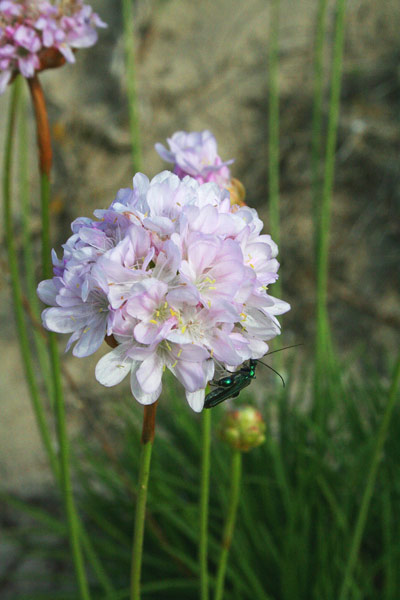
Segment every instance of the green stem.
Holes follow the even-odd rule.
[[[273,239],[279,246],[280,240],[280,209],[279,186],[279,24],[280,0],[271,0],[271,7],[269,38],[269,135],[268,139],[269,153],[268,176],[269,174],[269,210],[270,232]],[[274,284],[274,294],[280,296],[280,283],[279,281]]]
[[[344,577],[339,598],[339,600],[346,600],[351,582],[354,569],[358,555],[368,513],[369,507],[374,489],[379,465],[382,459],[383,448],[386,440],[400,382],[400,353],[395,366],[388,400],[376,440],[376,444],[369,471],[354,531],[348,560],[346,566]]]
[[[240,488],[242,464],[242,453],[238,450],[234,450],[232,457],[230,483],[231,485],[230,490],[228,510],[227,516],[224,528],[222,543],[222,548],[217,572],[215,593],[214,600],[222,600],[223,598],[225,577],[228,557],[234,531],[240,495]]]
[[[90,596],[79,538],[79,533],[80,527],[74,503],[69,464],[69,444],[66,431],[65,410],[61,380],[59,356],[56,337],[52,332],[49,337],[50,347],[50,355],[52,371],[54,375],[55,391],[55,412],[59,445],[60,475],[61,473],[61,486],[67,518],[70,543],[80,594],[81,600],[89,600]]]
[[[51,469],[56,477],[58,472],[58,466],[55,452],[52,443],[50,433],[35,376],[35,371],[32,359],[23,306],[23,296],[17,258],[17,254],[13,229],[11,205],[11,189],[12,159],[18,103],[20,98],[22,79],[18,78],[13,85],[5,147],[3,181],[4,211],[4,218],[6,242],[11,280],[12,298],[19,343],[25,375],[39,432],[50,463]]]
[[[139,472],[138,487],[135,516],[131,568],[131,585],[130,600],[140,600],[141,594],[140,587],[143,545],[147,495],[152,450],[154,437],[155,419],[156,404],[144,406],[144,413]]]
[[[332,357],[327,302],[328,264],[331,208],[335,161],[335,155],[339,115],[342,66],[342,61],[344,41],[344,27],[346,0],[337,0],[337,10],[333,51],[333,59],[331,81],[331,89],[328,122],[324,176],[321,203],[318,219],[317,242],[317,289],[316,306],[317,318],[316,347],[316,386],[319,390],[328,361],[329,365]]]
[[[35,265],[33,259],[34,255],[31,237],[31,218],[29,184],[28,135],[26,103],[26,98],[23,92],[20,100],[21,106],[19,124],[19,171],[18,176],[20,188],[21,211],[22,221],[22,246],[24,261],[24,271],[26,283],[27,298],[32,316],[38,319],[40,314],[40,307],[38,297],[36,291],[37,283],[35,277]],[[41,373],[42,373],[48,396],[53,405],[54,395],[54,389],[52,382],[47,352],[46,343],[42,336],[33,328],[32,332]]]
[[[318,229],[318,225],[319,201],[321,192],[320,187],[321,182],[320,178],[321,158],[322,124],[323,81],[323,54],[326,29],[327,0],[319,0],[317,18],[315,45],[314,70],[314,84],[313,103],[311,155],[312,183],[313,205],[315,236]]]
[[[133,12],[132,10],[133,6],[132,0],[123,0],[122,4],[123,14],[124,39],[125,51],[126,79],[128,98],[131,142],[132,164],[134,172],[140,171],[141,165],[141,146],[137,95],[136,86],[136,72],[135,49],[135,38]]]
[[[201,476],[200,505],[200,525],[199,548],[200,593],[200,600],[208,600],[209,595],[208,582],[208,562],[207,558],[208,550],[208,519],[209,497],[210,460],[211,424],[211,410],[203,410],[202,417],[202,453]]]
[[[54,388],[54,406],[59,447],[60,481],[68,524],[69,539],[80,593],[81,600],[89,600],[90,596],[79,538],[79,524],[74,503],[69,465],[69,446],[66,429],[65,412],[58,347],[55,334],[49,333],[49,347],[51,370]],[[44,95],[37,74],[28,80],[36,121],[41,194],[42,226],[42,251],[43,273],[45,278],[52,278],[52,268],[50,250],[50,217],[49,213],[50,195],[50,174],[52,162],[52,156],[50,131]]]

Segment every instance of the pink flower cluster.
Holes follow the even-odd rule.
[[[269,350],[266,342],[281,332],[276,316],[289,310],[289,304],[268,294],[267,286],[277,280],[277,247],[269,235],[261,235],[262,223],[255,210],[248,207],[231,206],[229,193],[213,183],[200,184],[192,177],[180,178],[166,170],[151,180],[139,172],[133,179],[133,188],[121,189],[108,209],[94,211],[98,220],[79,218],[72,225],[73,234],[64,246],[63,258],[59,260],[53,254],[54,278],[40,283],[38,290],[39,297],[51,307],[44,310],[42,317],[45,328],[56,332],[71,333],[67,349],[75,342],[73,354],[80,357],[90,355],[98,349],[106,335],[114,337],[119,345],[101,358],[96,367],[96,379],[105,386],[115,386],[129,374],[133,396],[144,405],[154,403],[161,393],[163,372],[167,367],[184,386],[189,404],[196,411],[202,411],[206,384],[213,378],[215,362],[233,368],[250,358],[260,358]]]
[[[96,220],[81,217],[72,223],[73,234],[64,246],[63,258],[59,260],[53,250],[54,278],[39,283],[38,296],[49,306],[42,314],[44,327],[52,331],[71,334],[66,350],[74,343],[73,354],[79,357],[89,356],[98,349],[107,335],[116,347],[100,359],[96,368],[96,379],[105,386],[115,386],[129,374],[132,394],[142,404],[153,404],[161,394],[163,372],[168,368],[184,386],[189,405],[196,411],[202,411],[206,384],[213,379],[215,364],[233,370],[247,360],[261,358],[268,350],[267,341],[281,333],[277,316],[290,309],[287,303],[268,294],[268,288],[278,277],[277,247],[268,234],[261,234],[263,224],[253,208],[232,204],[229,191],[213,181],[203,183],[203,178],[220,176],[227,167],[216,154],[215,138],[208,132],[187,134],[179,132],[171,140],[188,140],[178,152],[178,145],[169,144],[177,153],[173,160],[178,165],[199,165],[196,177],[163,171],[151,180],[139,172],[133,179],[133,188],[121,189],[108,209],[95,211]],[[214,167],[200,174],[201,163],[193,155],[207,157]]]
[[[93,46],[97,40],[96,27],[106,27],[106,25],[89,5],[83,4],[82,0],[52,0],[0,0],[0,95],[4,91],[14,73],[20,72],[24,77],[29,78],[33,77],[35,72],[44,68],[43,59],[47,51],[52,50],[60,54],[62,58],[72,63],[75,61],[73,49]]]
[[[155,144],[155,149],[162,158],[168,162],[173,163],[174,167],[174,172],[181,178],[188,175],[194,178],[200,183],[215,182],[222,187],[228,187],[231,180],[231,175],[228,166],[233,160],[223,162],[217,151],[217,143],[213,134],[210,131],[206,130],[201,132],[188,132],[181,131],[174,133],[172,137],[167,139],[169,150],[159,143]]]

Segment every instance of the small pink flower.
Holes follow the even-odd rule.
[[[167,139],[169,150],[159,143],[154,146],[160,157],[174,165],[174,172],[181,178],[189,175],[194,178],[200,183],[210,182],[214,182],[223,187],[227,186],[231,178],[228,166],[233,160],[223,162],[217,152],[217,145],[216,140],[210,131],[206,131],[200,132],[191,132],[189,133],[182,131],[174,133],[172,137]]]

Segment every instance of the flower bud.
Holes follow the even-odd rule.
[[[234,449],[244,452],[248,451],[262,444],[265,440],[265,434],[266,426],[259,411],[250,406],[248,406],[226,413],[221,425],[220,432],[221,438]]]
[[[245,199],[246,195],[246,191],[244,186],[239,180],[235,178],[231,178],[229,185],[227,187],[230,193],[231,205],[246,206]]]

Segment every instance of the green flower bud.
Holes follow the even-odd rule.
[[[241,451],[246,452],[262,444],[265,440],[265,434],[266,426],[259,411],[250,406],[248,406],[226,413],[221,424],[220,433],[222,439],[233,448]]]

